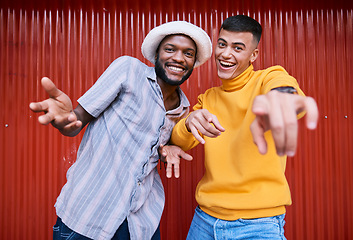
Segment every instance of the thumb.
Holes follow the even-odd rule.
[[[212,123],[213,123],[214,127],[218,130],[222,132],[226,131],[225,130],[222,126],[218,120],[218,118],[214,115],[213,114],[211,118],[209,118],[209,122]]]
[[[45,77],[44,76],[41,80],[41,82],[42,86],[47,93],[48,93],[49,97],[54,98],[55,98],[62,94],[62,90],[61,92],[56,86],[49,78]]]
[[[186,160],[190,161],[194,158],[193,157],[182,150],[180,150],[180,154],[179,154],[181,158],[182,158]]]
[[[255,119],[250,126],[250,129],[253,137],[253,141],[257,147],[259,152],[262,154],[266,154],[267,150],[267,143],[264,136],[265,131],[261,123],[260,118],[261,117],[256,117]]]
[[[168,156],[167,155],[167,153],[165,149],[164,150],[164,145],[162,144],[160,144],[159,148],[160,154],[164,157]]]

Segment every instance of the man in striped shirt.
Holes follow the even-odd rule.
[[[55,205],[58,219],[54,228],[54,239],[136,239],[159,239],[159,223],[164,205],[164,193],[162,183],[156,168],[159,159],[158,146],[168,143],[173,125],[188,113],[189,102],[179,86],[189,77],[193,69],[207,61],[211,55],[211,42],[208,36],[201,28],[183,21],[176,21],[161,25],[151,30],[142,44],[142,53],[155,67],[149,67],[135,58],[124,56],[117,59],[111,64],[97,81],[78,101],[78,106],[73,110],[70,98],[58,89],[49,78],[42,78],[42,85],[51,98],[44,101],[30,104],[30,108],[35,112],[45,112],[38,119],[41,124],[51,124],[66,136],[75,136],[88,124],[77,154],[77,159],[67,173],[67,182],[62,189]]]

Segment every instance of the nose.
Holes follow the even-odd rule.
[[[222,52],[222,57],[226,58],[230,58],[231,57],[231,53],[232,51],[230,47],[226,47]]]
[[[177,62],[184,62],[184,55],[182,51],[175,51],[174,55],[173,56],[173,60]]]

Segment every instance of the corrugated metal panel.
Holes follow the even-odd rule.
[[[39,81],[42,76],[49,76],[74,100],[88,89],[113,59],[125,54],[134,56],[146,62],[139,50],[145,34],[155,26],[171,20],[187,20],[204,28],[215,41],[221,23],[227,16],[240,13],[248,14],[260,21],[265,29],[260,47],[261,53],[255,68],[261,68],[276,64],[282,65],[297,78],[305,92],[319,102],[320,118],[318,129],[312,133],[301,127],[297,157],[288,160],[287,175],[292,190],[293,205],[288,208],[286,232],[287,239],[353,239],[353,154],[352,149],[353,127],[352,123],[353,81],[353,4],[342,0],[333,2],[323,1],[319,3],[304,1],[204,1],[197,0],[165,2],[161,0],[131,1],[66,1],[62,0],[44,1],[4,1],[0,2],[0,98],[2,105],[0,116],[0,187],[0,239],[50,239],[52,226],[55,220],[55,212],[53,205],[65,180],[65,173],[74,161],[81,136],[74,138],[65,138],[49,127],[41,126],[36,122],[37,115],[30,112],[28,105],[30,101],[44,99],[46,95],[41,88]],[[203,173],[203,148],[199,147],[189,152],[195,157],[193,162],[181,163],[181,179],[167,179],[162,175],[167,201],[161,223],[162,239],[185,239],[195,206],[194,190]],[[191,78],[183,87],[192,104],[196,102],[196,96],[211,86],[219,85],[212,59],[192,74]],[[161,167],[161,175],[166,174]]]

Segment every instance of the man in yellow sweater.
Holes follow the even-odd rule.
[[[196,210],[188,235],[188,239],[285,239],[283,230],[284,222],[285,206],[291,204],[290,190],[285,176],[286,156],[293,156],[296,150],[298,125],[297,114],[306,111],[306,126],[310,129],[316,128],[318,113],[316,102],[311,97],[305,97],[298,85],[296,79],[291,76],[280,66],[275,66],[262,70],[254,71],[252,63],[257,59],[259,51],[257,47],[262,33],[262,26],[255,20],[247,16],[239,15],[227,18],[222,24],[215,50],[215,59],[219,77],[222,81],[223,85],[209,89],[198,97],[198,102],[187,118],[180,121],[174,128],[171,139],[171,143],[180,147],[185,151],[194,147],[200,143],[204,144],[205,154],[205,172],[196,189],[196,199],[199,205]],[[169,160],[178,154],[168,155]],[[174,160],[174,164],[178,164],[178,159]]]

